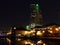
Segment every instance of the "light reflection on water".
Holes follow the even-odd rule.
[[[24,39],[16,38],[15,41],[17,42],[13,42],[16,44],[14,45],[30,45],[28,44],[33,45],[60,45],[60,40],[51,40],[53,39],[47,40],[48,39],[40,40],[41,39],[36,40]],[[11,40],[8,38],[0,38],[0,45],[11,45]]]
[[[0,38],[0,45],[11,45],[11,43],[6,39],[8,38]]]

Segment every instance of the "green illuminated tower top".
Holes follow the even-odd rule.
[[[36,4],[36,9],[39,10],[39,6],[40,5]]]

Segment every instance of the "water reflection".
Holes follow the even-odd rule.
[[[16,45],[56,45],[60,45],[60,44],[59,44],[60,40],[56,40],[48,39],[41,39],[43,40],[39,39],[33,40],[25,39],[27,40],[21,39],[18,38],[16,41]]]
[[[60,40],[54,39],[35,39],[33,40],[29,39],[17,38],[16,37],[14,44],[17,45],[60,45]],[[13,41],[14,40],[10,41],[12,40],[8,38],[0,38],[0,45],[11,45],[11,41],[12,43]]]
[[[11,39],[7,38],[6,39],[8,44],[9,42],[9,45],[11,45]]]
[[[0,38],[0,45],[11,45],[11,43],[5,38]]]

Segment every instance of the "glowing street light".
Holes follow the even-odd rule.
[[[52,30],[51,26],[50,29],[51,30]]]
[[[58,27],[59,28],[60,30],[60,27]]]
[[[45,33],[44,29],[42,32]]]
[[[48,30],[48,32],[53,33],[53,31],[52,30]]]
[[[57,31],[59,31],[59,29],[57,28],[54,29]]]
[[[27,34],[28,32],[29,31],[25,31],[24,34]]]
[[[43,33],[41,31],[37,31],[37,34],[38,36],[42,36]]]
[[[39,43],[43,43],[41,39],[40,41],[36,42]]]
[[[43,45],[46,45],[44,42]]]
[[[16,27],[13,28],[16,29]]]
[[[22,40],[18,38],[17,40],[20,41]]]

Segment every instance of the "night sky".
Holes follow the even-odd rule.
[[[43,20],[44,24],[55,23],[56,23],[60,24],[60,1],[44,1],[34,0],[36,1],[28,0],[15,0],[17,1],[13,0],[7,0],[9,1],[4,0],[3,2],[3,0],[1,1],[0,10],[0,28],[4,28],[2,27],[6,28],[11,26],[15,24],[22,25],[24,25],[29,24],[30,20],[29,22],[30,18],[30,4],[34,3],[38,3],[40,5],[41,13],[43,17]]]

